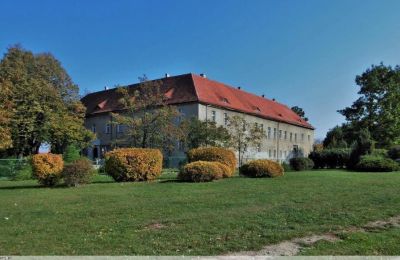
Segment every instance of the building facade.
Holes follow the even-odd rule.
[[[260,146],[251,148],[244,157],[248,159],[264,158],[279,161],[285,161],[300,153],[306,156],[312,151],[314,136],[314,128],[307,122],[301,118],[288,107],[273,100],[268,99],[263,96],[254,95],[239,88],[235,88],[219,82],[208,79],[203,75],[186,74],[172,77],[167,76],[157,81],[162,83],[161,89],[166,97],[168,103],[177,107],[182,117],[193,117],[203,120],[213,121],[229,129],[228,120],[232,115],[242,115],[249,124],[256,124],[265,131],[265,135]],[[120,97],[115,88],[89,94],[82,99],[83,104],[87,107],[85,126],[96,134],[97,138],[94,142],[92,147],[87,150],[87,155],[91,158],[102,158],[105,152],[111,149],[113,143],[124,135],[124,126],[112,123],[111,113],[124,112],[119,102]],[[183,148],[178,145],[170,158],[170,165],[176,165],[185,155]],[[139,86],[136,84],[128,86],[129,88]]]

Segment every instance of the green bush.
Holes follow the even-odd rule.
[[[69,164],[64,167],[62,175],[65,184],[70,187],[74,185],[74,187],[90,183],[94,173],[93,167],[91,161],[86,158],[81,158]]]
[[[16,181],[29,180],[33,178],[32,171],[32,167],[30,163],[26,163],[19,169],[18,169],[12,177],[11,180]]]
[[[369,132],[367,129],[362,129],[358,134],[357,139],[353,145],[352,148],[349,159],[346,165],[347,169],[356,169],[361,157],[361,156],[366,155],[371,153],[371,152],[374,148],[374,141],[373,141]]]
[[[240,174],[249,177],[274,177],[283,176],[284,174],[284,170],[282,166],[278,163],[270,160],[262,159],[258,159],[260,160],[254,160],[247,163],[240,167]]]
[[[153,180],[161,175],[163,159],[162,153],[158,149],[136,148],[124,148],[120,149],[116,149],[105,154],[105,170],[107,174],[114,178],[114,180],[119,182],[130,181],[146,181]]]
[[[284,171],[285,172],[289,172],[293,170],[290,165],[290,164],[286,162],[282,162],[281,165]]]
[[[228,166],[230,170],[229,175],[232,176],[236,168],[237,160],[236,162],[236,157],[233,151],[224,148],[216,147],[201,147],[199,148],[191,149],[187,154],[188,160],[189,162],[202,161],[210,161],[210,162],[214,161],[222,163]]]
[[[329,168],[333,169],[338,168],[344,168],[345,166],[348,162],[350,155],[350,149],[344,148],[337,148],[333,149],[325,149],[321,151],[314,151],[310,153],[309,157],[314,163],[314,168],[318,169]]]
[[[396,160],[400,159],[400,145],[396,145],[392,147],[391,147],[388,152],[388,155],[391,159]]]
[[[80,149],[76,147],[76,146],[72,144],[73,145],[68,145],[63,155],[64,162],[67,163],[71,163],[77,160],[81,157],[80,154]]]
[[[397,162],[393,161],[392,159],[380,157],[379,156],[367,155],[363,155],[365,156],[361,156],[360,160],[356,167],[356,170],[366,172],[389,172],[399,170],[399,166]]]
[[[224,170],[229,169],[227,166],[219,162],[201,161],[196,161],[185,165],[180,171],[178,175],[178,179],[182,181],[193,182],[207,182],[223,178],[224,174]]]
[[[302,171],[312,169],[314,166],[314,164],[312,160],[308,158],[300,157],[296,158],[291,158],[290,161],[290,165],[293,170],[298,171]]]
[[[377,157],[387,158],[388,156],[388,150],[384,149],[373,149],[370,153],[370,155]]]

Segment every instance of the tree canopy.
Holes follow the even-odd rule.
[[[305,111],[301,108],[297,106],[293,106],[292,108],[291,106],[291,110],[294,112],[306,121],[308,121],[308,119],[309,118],[305,117]]]

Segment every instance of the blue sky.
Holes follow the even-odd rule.
[[[315,1],[257,0],[206,0],[88,1],[35,1],[1,0],[0,5],[0,49],[3,54],[11,44],[20,43],[24,48],[37,52],[50,52],[57,57],[80,88],[92,91],[100,90],[107,86],[137,82],[137,77],[144,73],[151,79],[160,77],[167,73],[174,75],[190,72],[207,74],[209,78],[236,86],[259,95],[264,94],[290,106],[297,105],[304,108],[312,124],[317,128],[316,137],[324,137],[328,129],[343,122],[343,118],[335,111],[349,105],[357,98],[354,78],[373,64],[384,63],[390,65],[400,64],[400,23],[399,19],[400,1],[378,0],[321,0]]]

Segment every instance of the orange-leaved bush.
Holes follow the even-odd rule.
[[[105,158],[105,172],[109,175],[116,181],[120,182],[129,181],[147,181],[156,179],[157,177],[161,175],[163,158],[162,154],[159,149],[137,148],[121,148],[106,153]]]
[[[233,151],[224,148],[218,147],[201,147],[199,148],[191,149],[187,154],[189,162],[202,161],[219,162],[228,166],[230,171],[224,177],[228,177],[232,176],[235,170],[237,162],[236,157]]]
[[[178,179],[183,181],[194,182],[207,182],[220,179],[224,177],[224,172],[227,168],[227,166],[219,162],[201,161],[196,161],[191,163],[186,164],[181,170],[178,175]]]
[[[47,153],[49,154],[39,154],[33,155],[31,160],[33,176],[42,184],[46,186],[53,186],[58,183],[62,176],[62,172],[64,164],[62,157],[62,155]]]
[[[282,166],[278,163],[270,160],[262,159],[257,159],[259,160],[254,160],[247,163],[240,167],[240,174],[249,177],[274,177],[283,176],[284,174],[284,170]]]

